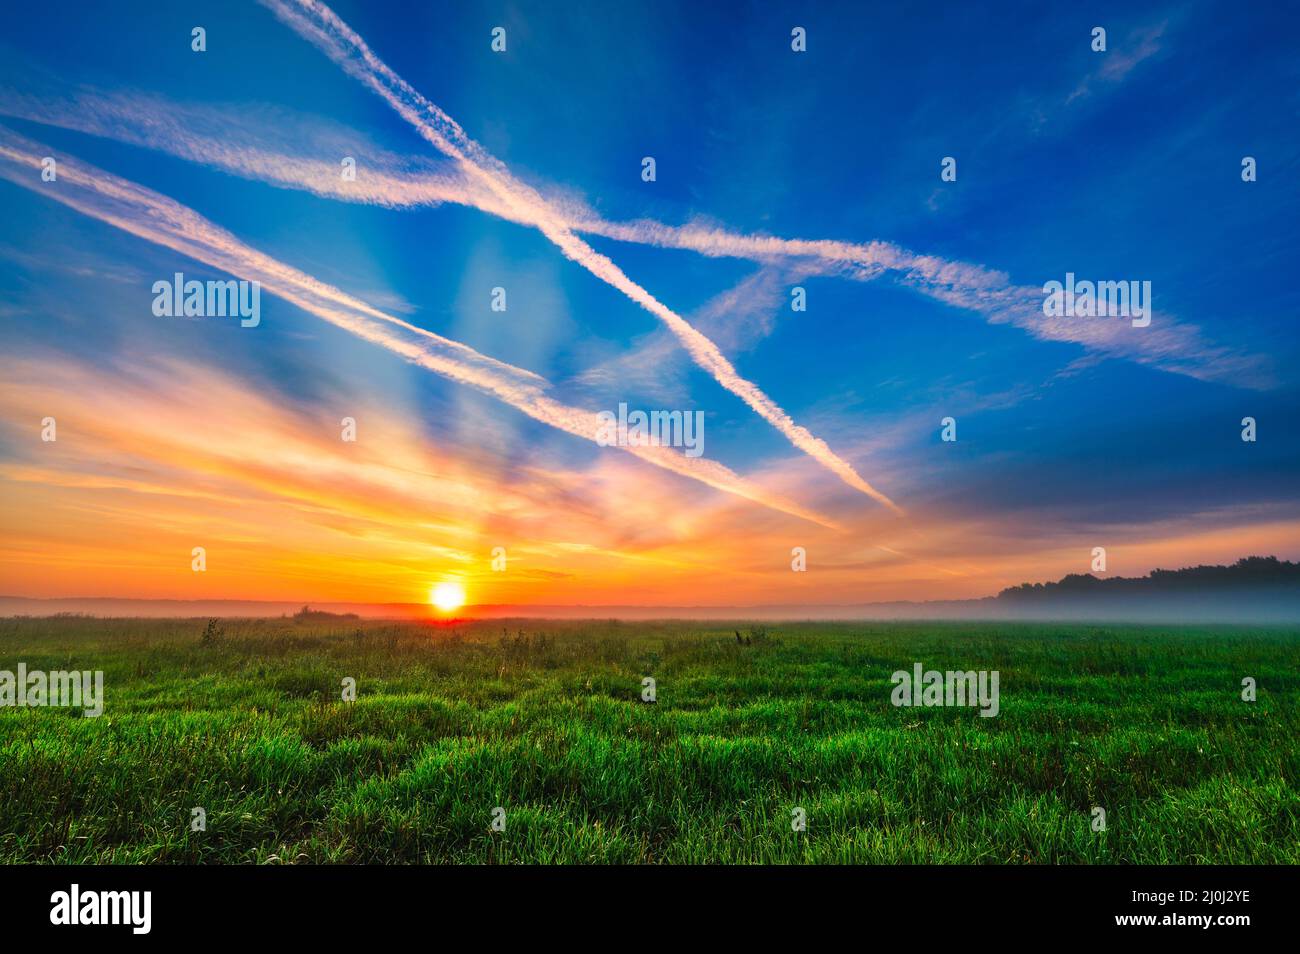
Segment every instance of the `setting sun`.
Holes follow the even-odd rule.
[[[465,603],[465,592],[460,584],[452,582],[445,582],[434,585],[430,597],[430,602],[440,610],[446,612],[458,609]]]

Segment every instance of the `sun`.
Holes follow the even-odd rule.
[[[448,612],[461,608],[465,601],[465,595],[463,587],[459,584],[454,582],[440,582],[433,587],[430,596],[430,602],[441,611]]]

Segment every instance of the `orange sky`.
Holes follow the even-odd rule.
[[[567,471],[501,467],[447,454],[382,409],[358,408],[359,441],[346,443],[329,408],[308,419],[239,387],[239,382],[198,364],[155,365],[149,373],[111,378],[72,363],[27,363],[4,366],[0,395],[6,438],[27,451],[0,466],[0,521],[6,529],[0,548],[0,592],[22,596],[261,599],[352,602],[422,602],[439,580],[460,581],[470,604],[598,604],[677,605],[812,604],[985,596],[1007,585],[1088,571],[1093,545],[1106,545],[1110,574],[1139,575],[1152,567],[1232,561],[1248,553],[1284,552],[1300,535],[1294,523],[1260,523],[1196,531],[1189,522],[1107,533],[1105,539],[1057,537],[1026,550],[1020,528],[955,514],[911,514],[901,518],[852,496],[836,515],[843,529],[831,530],[715,491],[613,451],[593,452],[589,467]],[[779,475],[754,475],[781,493],[799,481],[802,465],[793,460]],[[59,424],[56,443],[39,442],[39,421],[52,413]],[[800,545],[809,554],[806,573],[791,570],[791,550]],[[206,548],[207,572],[191,570],[191,550]],[[505,570],[491,568],[495,547],[506,549]]]

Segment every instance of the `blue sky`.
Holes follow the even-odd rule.
[[[335,4],[333,10],[404,80],[451,116],[516,179],[605,223],[709,224],[732,235],[884,244],[950,268],[977,267],[978,279],[935,295],[891,269],[869,280],[796,254],[756,261],[586,234],[589,245],[715,342],[737,371],[907,513],[900,519],[814,461],[689,356],[655,316],[563,253],[538,229],[464,203],[392,208],[282,187],[140,142],[152,114],[169,115],[206,143],[334,164],[348,149],[365,178],[383,156],[399,170],[438,173],[455,168],[379,97],[260,4],[88,4],[14,11],[0,49],[0,126],[182,204],[264,253],[416,325],[540,376],[567,407],[695,408],[706,413],[706,457],[835,522],[835,531],[609,452],[390,354],[268,293],[261,326],[155,319],[148,286],[172,273],[221,278],[218,270],[71,209],[35,187],[0,178],[0,341],[13,384],[0,404],[0,461],[10,496],[9,590],[44,595],[196,595],[185,575],[148,581],[172,543],[141,529],[139,556],[112,557],[126,527],[151,527],[148,493],[130,502],[53,482],[55,472],[139,477],[155,488],[221,485],[221,500],[252,493],[287,520],[269,554],[254,523],[228,532],[242,570],[223,579],[230,595],[327,596],[334,592],[287,568],[339,535],[353,581],[369,562],[385,566],[349,593],[391,599],[449,572],[476,583],[484,601],[599,602],[827,601],[979,595],[1010,583],[1085,570],[1091,546],[1108,545],[1118,573],[1267,552],[1300,557],[1296,293],[1300,80],[1294,6],[1222,4],[935,5],[907,4]],[[131,449],[141,430],[126,425],[108,454],[51,462],[33,442],[25,378],[59,366],[91,388],[129,385],[131,421],[187,379],[175,366],[212,371],[232,393],[257,395],[286,419],[274,425],[249,406],[178,424],[199,429],[330,427],[353,405],[400,422],[404,452],[430,455],[429,473],[455,474],[473,503],[429,517],[357,515],[339,485],[327,506],[286,481]],[[1069,272],[1094,280],[1150,280],[1156,316],[1147,330],[1110,318],[1100,346],[1045,337],[1032,312],[960,307],[953,297],[1038,287]],[[522,579],[507,583],[476,568],[495,541],[521,551]],[[177,541],[207,521],[219,536],[235,517],[207,506],[165,518]],[[791,580],[788,551],[807,539],[828,571]],[[22,570],[35,552],[51,554],[40,578]],[[958,419],[957,443],[939,441],[942,417]],[[791,286],[807,288],[808,311],[790,311]],[[1240,441],[1242,417],[1258,419],[1259,441]],[[487,307],[494,286],[509,292],[505,315]],[[791,27],[807,28],[807,52],[790,51]],[[1241,181],[1242,156],[1257,158],[1258,182]],[[957,158],[957,181],[940,181],[942,157]],[[490,50],[492,27],[506,27],[507,52]],[[66,394],[70,421],[94,397]],[[207,29],[207,52],[190,50],[193,26]],[[657,181],[641,181],[641,157],[657,159]],[[1089,49],[1093,26],[1107,29],[1107,51]],[[52,507],[43,528],[19,514]],[[107,119],[96,96],[124,106]]]

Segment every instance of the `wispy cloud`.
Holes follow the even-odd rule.
[[[1065,100],[1066,105],[1089,95],[1095,86],[1119,83],[1140,64],[1160,52],[1162,45],[1161,41],[1168,27],[1168,20],[1156,24],[1145,26],[1132,31],[1117,44],[1111,37],[1100,64],[1084,78]]]
[[[262,0],[275,14],[385,101],[436,149],[458,162],[469,180],[488,189],[526,221],[536,227],[566,255],[660,319],[681,342],[694,361],[803,451],[851,486],[901,514],[898,505],[863,479],[849,463],[836,455],[828,445],[801,426],[755,384],[742,377],[712,341],[630,278],[614,262],[584,242],[541,194],[512,175],[501,162],[490,155],[449,116],[388,67],[353,30],[324,4],[308,0],[293,4],[275,0]]]
[[[697,221],[678,226],[651,220],[614,222],[597,215],[586,204],[568,195],[544,198],[526,186],[528,202],[515,201],[458,165],[398,155],[375,147],[358,134],[319,120],[262,106],[250,110],[186,105],[135,93],[108,94],[84,89],[69,97],[53,93],[36,96],[0,88],[0,113],[159,150],[240,176],[333,199],[396,208],[457,203],[522,224],[535,225],[540,202],[550,229],[598,236],[621,242],[692,251],[710,257],[735,258],[865,282],[886,276],[923,295],[978,314],[991,323],[1011,325],[1038,340],[1077,344],[1094,356],[1126,360],[1176,374],[1255,389],[1272,388],[1276,378],[1267,358],[1210,342],[1196,326],[1160,311],[1151,327],[1136,330],[1121,322],[1043,316],[1041,286],[1014,284],[1007,274],[981,265],[916,253],[893,243],[805,239],[741,233],[717,224]],[[354,154],[362,171],[355,181],[342,181],[335,155]],[[695,342],[718,340],[697,331],[698,315],[694,325],[679,319]],[[785,413],[769,402],[768,411],[779,418]],[[679,341],[682,329],[666,322]],[[766,400],[755,387],[754,401]]]
[[[43,183],[39,173],[41,157],[52,154],[49,149],[0,126],[0,177],[60,202],[91,217],[245,279],[260,282],[265,290],[324,320],[442,376],[498,398],[539,421],[591,442],[600,431],[601,421],[597,414],[564,404],[544,394],[545,381],[533,373],[490,358],[461,343],[443,337],[389,315],[352,296],[251,247],[183,205],[146,188],[74,160],[61,162],[58,183]],[[835,525],[827,517],[779,498],[717,462],[701,458],[691,458],[662,446],[628,446],[623,449],[657,466],[783,512],[829,526]]]
[[[485,188],[476,188],[455,164],[447,161],[399,155],[379,147],[354,129],[268,104],[188,104],[140,92],[108,92],[82,86],[69,92],[45,87],[38,93],[0,86],[0,114],[148,148],[258,182],[309,192],[318,196],[392,208],[453,203],[475,207],[502,217],[511,217],[511,209]],[[354,158],[358,174],[354,180],[342,179],[340,161],[344,156]]]

